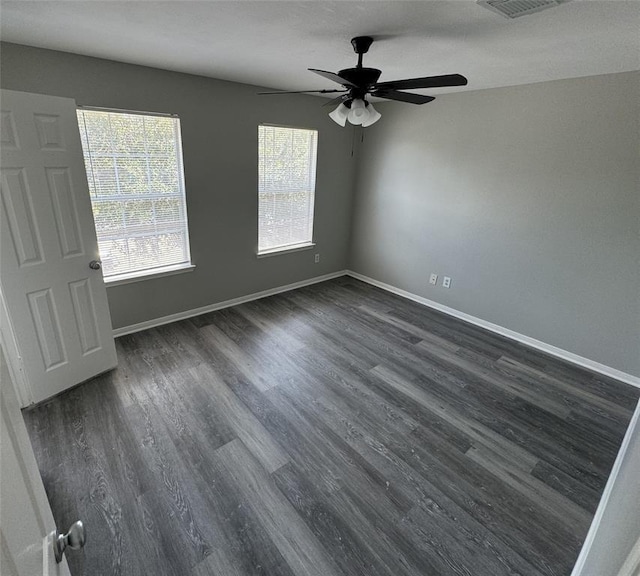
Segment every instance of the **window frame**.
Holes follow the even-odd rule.
[[[258,207],[257,246],[256,254],[257,258],[262,258],[303,251],[312,249],[316,246],[315,237],[315,207],[317,184],[317,175],[319,132],[318,128],[313,128],[305,126],[280,124],[265,122],[258,123],[258,155],[257,159],[258,177],[258,184],[257,188],[258,198]],[[259,169],[260,164],[259,135],[261,127],[280,128],[315,132],[314,174],[311,207],[311,237],[308,241],[289,244],[285,244],[260,250],[260,192]]]
[[[184,205],[185,244],[186,260],[180,263],[132,271],[120,274],[114,274],[102,277],[107,286],[114,286],[136,282],[193,271],[196,267],[192,260],[190,231],[188,213],[182,139],[182,127],[179,115],[174,113],[155,112],[84,105],[76,105],[77,111],[102,112],[116,114],[135,115],[177,119],[177,124],[174,129],[176,152],[178,185]],[[83,130],[79,122],[78,124],[79,130]],[[82,149],[84,163],[84,150]],[[90,175],[87,173],[87,180]],[[96,228],[96,237],[98,233]]]

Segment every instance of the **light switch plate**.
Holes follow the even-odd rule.
[[[431,285],[436,285],[437,283],[438,275],[434,273],[433,273],[430,275],[429,282]]]

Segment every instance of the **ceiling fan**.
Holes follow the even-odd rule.
[[[325,78],[342,85],[342,89],[261,92],[260,95],[303,93],[339,93],[341,94],[327,104],[341,103],[329,115],[338,125],[345,126],[347,120],[354,125],[368,126],[380,119],[381,115],[365,97],[369,95],[385,99],[415,104],[423,104],[433,101],[435,97],[401,91],[401,90],[443,87],[462,86],[467,85],[467,80],[463,75],[453,74],[382,82],[378,82],[382,70],[362,66],[363,55],[367,53],[374,39],[368,36],[360,36],[352,39],[351,43],[358,57],[357,67],[344,69],[336,73],[315,69],[308,69]]]

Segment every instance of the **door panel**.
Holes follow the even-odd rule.
[[[0,223],[0,279],[23,362],[23,368],[32,391],[29,402],[37,402],[116,366],[117,362],[105,286],[100,270],[89,269],[89,261],[99,258],[97,242],[77,122],[75,102],[70,99],[2,90],[0,103],[2,110],[0,173],[2,212]]]
[[[64,151],[67,149],[65,143],[64,134],[64,130],[61,125],[62,119],[60,115],[56,114],[42,114],[34,113],[34,117],[38,138],[39,147],[43,151]]]
[[[85,279],[69,283],[74,309],[74,314],[81,343],[83,356],[100,348],[100,345],[97,322],[95,316],[95,308],[88,280]]]
[[[2,180],[2,192],[3,208],[8,221],[12,244],[14,248],[19,267],[42,262],[42,248],[34,213],[32,196],[27,184],[24,170],[20,168],[1,168]]]
[[[46,172],[49,191],[54,211],[56,229],[63,258],[84,255],[80,230],[79,219],[74,199],[74,195],[69,172],[67,168],[47,168]]]
[[[60,325],[56,308],[50,288],[28,294],[27,295],[30,307],[32,321],[35,328],[42,357],[46,371],[53,369],[67,362],[66,354],[62,342],[62,337],[60,333]]]

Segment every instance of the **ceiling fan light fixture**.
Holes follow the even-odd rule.
[[[372,103],[369,102],[367,105],[367,111],[368,115],[366,119],[362,122],[362,126],[365,127],[369,126],[375,123],[381,118],[381,114],[373,107]]]
[[[329,117],[335,122],[341,126],[344,127],[346,123],[349,112],[349,108],[343,103],[340,103],[336,109],[329,113]]]
[[[368,119],[369,114],[366,107],[364,100],[357,98],[352,101],[351,104],[350,110],[348,114],[348,120],[351,124],[356,125],[361,125],[364,121]]]

